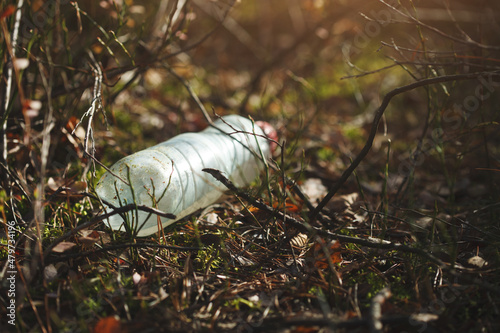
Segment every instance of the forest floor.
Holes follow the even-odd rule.
[[[448,2],[318,1],[309,0],[251,2],[199,1],[103,1],[59,2],[53,6],[24,4],[16,58],[30,60],[26,68],[19,60],[9,73],[7,59],[14,54],[9,44],[16,18],[15,9],[2,1],[2,81],[14,77],[11,95],[2,87],[3,118],[6,125],[2,132],[7,148],[2,161],[0,256],[1,281],[0,326],[2,332],[360,332],[498,332],[500,328],[500,199],[499,26],[500,8],[494,1],[485,1],[481,10],[464,2]],[[277,129],[279,146],[260,178],[246,188],[227,192],[221,200],[151,236],[143,238],[109,229],[100,217],[104,209],[95,194],[95,185],[105,169],[121,158],[182,133],[199,131],[208,126],[200,105],[213,117],[235,114],[269,122]],[[40,24],[23,34],[38,16]],[[178,3],[180,10],[167,4]]]

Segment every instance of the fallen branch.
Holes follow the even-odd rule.
[[[391,295],[390,289],[387,287],[379,291],[376,296],[372,298],[371,302],[369,324],[371,333],[379,333],[383,332],[382,313],[382,305]]]
[[[411,247],[400,243],[396,243],[380,239],[366,239],[357,237],[353,237],[335,233],[315,227],[304,221],[300,221],[295,218],[284,213],[249,195],[245,192],[237,188],[232,182],[222,175],[219,170],[206,168],[201,171],[207,172],[224,185],[233,193],[258,208],[269,213],[283,221],[285,221],[299,230],[306,232],[311,236],[319,235],[328,239],[335,239],[345,243],[352,243],[371,248],[380,249],[393,250],[402,252],[415,254],[430,261],[437,266],[457,278],[463,279],[468,283],[475,284],[498,294],[500,294],[500,287],[484,281],[480,278],[470,277],[464,274],[464,268],[460,273],[456,271],[454,265],[446,263],[430,253],[422,249],[415,247]],[[469,273],[478,273],[477,271],[471,270],[465,270]]]
[[[342,321],[326,318],[303,317],[291,318],[293,319],[277,316],[267,317],[262,326],[254,327],[254,332],[259,332],[278,331],[278,330],[296,326],[315,327],[332,327],[336,329],[353,329],[368,328],[370,323],[368,318],[360,318],[350,319]],[[413,327],[417,324],[425,324],[431,321],[437,320],[437,316],[430,314],[424,319],[422,315],[414,314],[409,315],[402,315],[381,317],[380,320],[383,325],[391,326],[393,325],[399,327],[404,326],[409,328]]]
[[[256,207],[273,215],[281,220],[285,221],[301,231],[307,232],[313,235],[317,235],[325,237],[329,239],[336,239],[346,243],[353,243],[372,248],[394,250],[399,250],[403,252],[414,253],[424,257],[430,260],[439,266],[445,267],[447,266],[444,262],[430,254],[420,249],[411,247],[398,243],[380,240],[366,239],[338,234],[315,227],[306,222],[297,220],[297,219],[282,212],[270,206],[258,199],[252,197],[245,192],[237,188],[232,182],[222,175],[219,170],[206,168],[201,171],[207,172],[228,188],[231,192],[247,201]]]

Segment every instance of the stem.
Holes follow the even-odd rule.
[[[421,80],[395,89],[386,94],[381,104],[375,113],[370,132],[367,141],[361,151],[356,157],[348,168],[344,171],[339,180],[332,185],[328,193],[318,205],[310,214],[310,222],[313,222],[321,211],[347,180],[352,173],[366,156],[370,150],[377,132],[379,123],[384,113],[392,98],[402,93],[407,92],[416,88],[439,83],[460,80],[469,80],[484,76],[500,76],[500,71],[495,71],[493,72],[479,72],[466,74],[448,75],[430,78]]]
[[[7,147],[7,121],[12,90],[12,86],[14,67],[13,61],[15,57],[17,43],[21,16],[21,9],[24,2],[23,0],[19,0],[17,6],[15,19],[13,31],[11,37],[11,47],[9,47],[9,38],[6,26],[2,23],[2,27],[5,34],[4,36],[7,47],[11,51],[6,53],[9,54],[10,58],[7,62],[11,62],[12,66],[7,66],[6,81],[5,91],[3,105],[1,134],[2,144],[1,150],[2,150],[1,158],[0,162],[7,166],[7,160],[8,156]],[[9,177],[7,173],[4,176],[6,182],[5,185],[8,186],[8,181]]]

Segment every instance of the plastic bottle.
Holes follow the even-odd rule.
[[[268,158],[271,153],[270,143],[263,135],[276,138],[276,133],[268,123],[258,122],[254,125],[249,119],[230,114],[214,122],[215,127],[210,127],[198,133],[184,133],[164,142],[121,159],[110,168],[111,172],[106,172],[97,183],[96,190],[99,197],[118,207],[133,203],[143,205],[176,215],[176,219],[170,219],[146,212],[134,210],[127,212],[129,224],[138,230],[137,236],[147,236],[159,231],[158,226],[158,217],[163,228],[188,215],[217,201],[226,189],[223,185],[201,169],[210,168],[219,170],[237,186],[242,187],[253,181],[263,168],[263,163],[257,156]],[[117,213],[105,220],[115,230],[125,231],[123,218]],[[123,180],[129,182],[131,186],[127,185]],[[105,207],[109,213],[109,208]]]

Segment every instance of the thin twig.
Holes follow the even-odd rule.
[[[0,20],[1,27],[3,32],[8,56],[11,62],[11,66],[7,66],[6,75],[6,83],[4,87],[3,100],[0,106],[0,118],[2,122],[0,125],[0,164],[4,166],[7,172],[4,172],[1,180],[3,187],[7,192],[7,196],[9,197],[13,217],[17,224],[17,219],[15,211],[16,207],[14,200],[13,189],[11,185],[11,180],[10,171],[8,167],[7,120],[10,112],[9,107],[11,105],[12,83],[14,71],[16,71],[16,77],[17,75],[17,69],[14,63],[18,39],[20,23],[22,15],[23,0],[19,0],[17,6],[12,36],[9,36],[7,25],[5,20]],[[24,105],[24,93],[20,85],[20,80],[15,80],[18,82],[19,96],[21,101],[21,105]],[[7,261],[1,274],[2,278],[7,266]],[[26,130],[29,130],[29,122],[26,122]],[[21,187],[23,191],[25,190]]]
[[[108,167],[101,162],[93,155],[88,154],[87,156],[91,158],[91,159],[102,167],[108,172],[112,175],[117,178],[128,186],[130,186],[130,183],[126,180],[124,179],[114,172]]]
[[[90,155],[94,156],[95,146],[93,136],[93,130],[92,128],[93,118],[96,112],[97,111],[102,110],[103,105],[102,102],[102,94],[101,94],[103,75],[99,64],[95,59],[92,53],[90,51],[89,54],[95,65],[89,64],[93,71],[94,75],[94,82],[93,97],[91,105],[87,111],[83,115],[79,123],[76,125],[71,134],[74,134],[76,130],[81,123],[85,117],[88,117],[88,122],[85,136],[84,141],[84,153],[89,156]],[[88,143],[90,139],[92,147],[91,152],[89,152]]]
[[[361,151],[346,170],[344,171],[339,180],[332,185],[328,193],[318,205],[315,210],[311,212],[310,217],[311,221],[315,220],[321,211],[347,180],[360,163],[366,156],[370,150],[377,132],[379,123],[384,113],[392,98],[402,93],[407,92],[416,88],[439,83],[462,80],[469,80],[476,79],[483,76],[500,76],[500,71],[495,71],[493,72],[480,72],[465,74],[449,75],[430,78],[421,80],[395,89],[386,94],[381,104],[375,113],[370,132],[367,141]]]
[[[274,316],[266,319],[263,325],[254,328],[254,332],[263,332],[283,330],[285,328],[294,326],[307,327],[334,327],[337,329],[358,329],[365,327],[369,328],[369,319],[363,318],[355,318],[341,321],[322,317],[323,318],[312,317],[284,318],[280,316]],[[419,318],[412,314],[413,315],[384,316],[380,320],[385,325],[396,325],[400,327],[405,324],[409,328],[419,323],[426,323]]]
[[[111,212],[100,215],[93,218],[89,221],[79,225],[63,235],[56,239],[45,251],[44,257],[46,258],[54,247],[61,242],[67,239],[79,231],[92,226],[112,216],[117,214],[121,214],[133,210],[137,210],[144,211],[150,213],[156,214],[156,215],[170,219],[174,219],[177,217],[174,215],[169,213],[165,213],[157,209],[146,206],[139,206],[135,204],[130,204],[115,208]]]
[[[444,32],[438,29],[419,20],[413,16],[406,14],[399,10],[395,7],[389,4],[382,0],[379,1],[399,14],[409,19],[415,23],[440,35],[444,37],[459,43],[464,44],[470,45],[481,48],[489,50],[500,50],[499,46],[488,45],[472,40],[469,36],[465,36],[467,39],[455,37]]]
[[[237,134],[244,134],[247,136],[251,136],[260,137],[275,144],[281,148],[282,148],[282,145],[277,141],[271,138],[270,138],[264,134],[258,134],[254,132],[256,131],[250,132],[246,131],[236,128],[222,117],[217,114],[215,114],[216,117],[222,121],[222,122],[233,130],[233,132],[223,132],[226,134],[230,136]],[[255,125],[255,123],[252,118],[251,120],[254,125]]]
[[[204,249],[201,247],[188,247],[168,245],[151,243],[125,243],[121,244],[116,244],[92,250],[84,252],[80,252],[59,256],[55,256],[46,262],[58,262],[76,258],[80,257],[84,257],[104,252],[111,251],[124,248],[151,248],[166,249],[180,251],[198,251]]]
[[[296,228],[302,231],[326,237],[329,239],[337,239],[347,243],[353,243],[373,248],[382,249],[389,249],[400,250],[404,252],[413,253],[423,256],[440,266],[447,266],[444,262],[430,254],[420,249],[407,246],[402,244],[385,241],[366,239],[338,234],[315,227],[303,221],[301,221],[278,210],[270,206],[258,199],[254,198],[245,192],[237,188],[232,182],[222,175],[220,171],[214,169],[206,168],[201,170],[207,172],[224,185],[233,193],[249,202],[256,207],[273,215],[282,220],[285,220]]]
[[[371,301],[370,314],[369,320],[370,330],[371,333],[379,333],[383,332],[382,313],[382,305],[391,295],[391,290],[387,287],[381,290],[375,295]]]
[[[213,122],[209,115],[208,111],[206,109],[203,104],[200,100],[197,95],[191,87],[187,80],[186,80],[179,75],[169,66],[165,66],[166,69],[178,80],[179,80],[186,89],[190,95],[202,112],[207,122],[212,126],[213,126]]]
[[[204,42],[217,30],[222,26],[225,19],[229,13],[232,7],[234,6],[235,0],[231,0],[229,5],[225,12],[220,16],[222,16],[220,20],[216,26],[201,38],[197,41],[185,47],[180,50],[173,53],[171,53],[162,58],[160,58],[157,60],[164,61],[168,59],[171,58],[195,48],[200,45]]]

